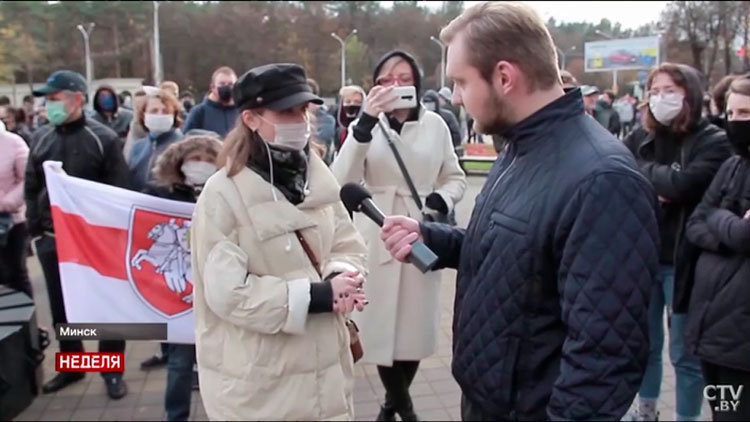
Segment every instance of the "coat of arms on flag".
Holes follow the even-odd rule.
[[[169,343],[194,343],[194,322],[192,309],[193,289],[189,244],[189,232],[194,204],[166,199],[69,176],[63,171],[61,163],[48,161],[43,164],[53,220],[62,288],[67,320],[72,323],[167,323]]]
[[[188,237],[190,226],[190,220],[185,218],[146,209],[134,207],[128,231],[129,235],[126,257],[129,280],[141,298],[156,311],[167,317],[174,317],[192,309],[192,294],[193,288]]]

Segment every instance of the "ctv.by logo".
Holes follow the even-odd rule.
[[[742,385],[737,386],[727,385],[706,385],[703,392],[704,398],[710,401],[714,406],[714,411],[721,412],[731,411],[736,412],[739,404],[739,400],[744,386]]]

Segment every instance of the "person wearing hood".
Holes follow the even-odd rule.
[[[438,93],[433,90],[428,90],[424,95],[422,101],[423,106],[428,110],[439,114],[447,125],[449,129],[454,148],[461,146],[461,130],[457,118],[452,112],[441,107]]]
[[[422,73],[414,58],[404,51],[394,50],[383,56],[375,67],[372,88],[367,96],[362,114],[350,127],[347,139],[331,168],[339,183],[362,182],[372,192],[374,201],[386,215],[408,215],[421,221],[427,215],[449,215],[466,191],[466,177],[459,164],[448,127],[440,115],[424,108],[416,98],[416,107],[409,109],[393,109],[393,89],[398,86],[415,86],[418,98],[421,91]],[[373,305],[353,317],[362,330],[361,337],[365,351],[364,362],[378,364],[378,372],[386,391],[386,399],[377,420],[393,420],[397,412],[403,420],[416,420],[409,389],[418,369],[419,361],[436,353],[439,318],[441,272],[421,273],[416,267],[396,261],[384,249],[379,237],[379,227],[360,213],[353,220],[369,244],[370,265],[369,269],[370,281],[364,290]],[[402,158],[419,196],[419,205],[414,197],[389,145],[389,137]]]
[[[616,136],[619,136],[621,125],[618,112],[613,107],[614,100],[616,99],[614,92],[610,90],[606,90],[596,102],[594,110],[594,116],[598,122]]]
[[[338,183],[310,144],[309,103],[323,105],[323,100],[312,93],[303,68],[295,64],[271,64],[250,69],[238,81],[232,94],[240,111],[239,123],[227,136],[218,160],[219,171],[208,180],[196,204],[191,232],[191,257],[194,287],[194,309],[200,390],[206,412],[210,420],[354,420],[353,390],[354,366],[346,315],[367,305],[362,288],[366,271],[366,247],[340,200]]]
[[[660,208],[659,227],[661,246],[659,257],[660,267],[658,288],[653,289],[649,304],[649,331],[650,343],[649,360],[639,394],[638,406],[633,416],[638,420],[654,420],[662,379],[662,350],[665,338],[663,325],[664,311],[666,306],[669,323],[669,355],[676,372],[676,407],[675,420],[695,420],[700,416],[704,384],[699,360],[685,347],[684,330],[686,318],[692,311],[689,306],[693,282],[693,273],[699,252],[685,237],[685,226],[688,218],[701,200],[706,190],[722,164],[731,155],[731,147],[724,131],[701,117],[703,97],[699,72],[683,64],[664,63],[651,72],[647,81],[648,106],[643,115],[643,127],[632,132],[624,141],[635,157],[643,174],[651,181],[658,196]]]
[[[363,105],[366,97],[366,93],[362,87],[355,85],[343,86],[339,91],[339,102],[336,114],[337,125],[338,129],[338,140],[336,150],[339,151],[347,137],[349,126],[353,121],[360,117],[363,111]]]
[[[137,111],[137,120],[147,129],[147,136],[134,142],[128,162],[133,188],[137,190],[143,189],[152,178],[151,170],[157,158],[169,145],[182,139],[184,135],[180,129],[181,120],[180,113],[181,108],[175,97],[165,91],[158,91],[157,93],[147,96],[146,100]]]
[[[736,390],[750,385],[750,303],[747,299],[747,284],[750,279],[750,76],[736,78],[730,85],[726,99],[726,119],[727,134],[737,155],[730,158],[722,165],[698,207],[687,222],[686,235],[689,241],[700,248],[701,252],[695,268],[695,280],[685,329],[687,349],[701,360],[703,375],[707,385],[731,385]],[[750,402],[740,398],[736,408],[721,412],[716,399],[708,397],[714,421],[750,421]]]
[[[238,110],[233,100],[232,94],[232,90],[237,80],[236,72],[227,66],[216,69],[211,77],[210,92],[203,102],[193,107],[188,115],[183,127],[183,132],[187,132],[192,129],[203,129],[212,131],[224,138],[235,125],[238,115]]]
[[[199,135],[191,135],[182,140],[172,144],[161,154],[154,165],[152,182],[144,189],[144,193],[172,200],[195,203],[208,178],[216,172],[217,168],[215,163],[222,144],[217,137]],[[191,393],[194,385],[193,368],[195,361],[195,345],[168,343],[167,385],[165,396],[165,409],[168,421],[184,421],[190,419]]]
[[[95,112],[92,117],[96,120],[114,130],[118,135],[123,143],[127,137],[133,117],[133,112],[119,106],[119,99],[114,89],[110,86],[106,85],[102,85],[97,90],[94,96],[93,107]]]

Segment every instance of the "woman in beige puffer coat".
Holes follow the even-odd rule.
[[[322,160],[309,147],[309,124],[306,115],[307,103],[323,101],[311,93],[302,68],[296,65],[281,64],[256,67],[240,77],[233,96],[242,114],[237,126],[228,136],[218,162],[223,168],[208,180],[195,208],[191,242],[195,296],[196,343],[201,395],[210,420],[353,420],[352,393],[354,370],[345,315],[355,309],[362,310],[367,301],[362,291],[366,254],[363,240],[354,227],[338,197],[338,184]]]

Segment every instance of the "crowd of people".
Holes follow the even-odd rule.
[[[643,100],[579,84],[569,72],[558,70],[554,42],[536,12],[521,3],[489,2],[472,6],[443,29],[440,39],[448,45],[447,72],[455,88],[424,89],[420,64],[408,51],[386,52],[373,69],[371,90],[353,85],[340,88],[336,105],[326,108],[317,83],[296,64],[267,64],[237,74],[227,66],[212,73],[207,96],[198,104],[173,81],[143,88],[131,96],[100,85],[88,104],[86,79],[71,70],[57,70],[32,95],[44,99],[44,107],[35,110],[33,97],[24,98],[22,107],[0,106],[0,283],[34,296],[26,265],[32,239],[45,279],[54,324],[66,322],[53,224],[42,162],[59,160],[69,175],[196,205],[190,237],[194,286],[195,345],[164,343],[140,368],[168,367],[164,406],[169,421],[189,419],[191,390],[199,388],[209,418],[225,420],[353,420],[354,337],[365,350],[360,362],[375,364],[385,392],[377,420],[419,420],[409,391],[421,361],[437,352],[441,268],[457,268],[452,372],[462,391],[463,420],[622,419],[657,420],[665,341],[676,376],[674,420],[698,420],[706,385],[750,386],[750,307],[745,288],[750,276],[750,75],[729,75],[707,93],[699,71],[683,64],[664,63],[649,72]],[[457,227],[453,212],[468,186],[456,151],[476,133],[493,135],[498,155],[466,228]],[[382,228],[339,202],[339,186],[351,182],[364,184],[387,217]],[[421,240],[438,255],[437,271],[422,273],[408,261],[414,241]],[[60,372],[43,386],[44,393],[53,393],[85,377],[83,373]],[[121,373],[102,373],[109,397],[119,399],[128,393]],[[418,97],[415,106],[394,108],[394,87],[414,86]],[[742,401],[733,413],[713,411],[714,420],[748,420],[750,403]],[[125,352],[125,341],[100,341],[99,351]],[[81,341],[60,341],[60,352],[84,351]]]

